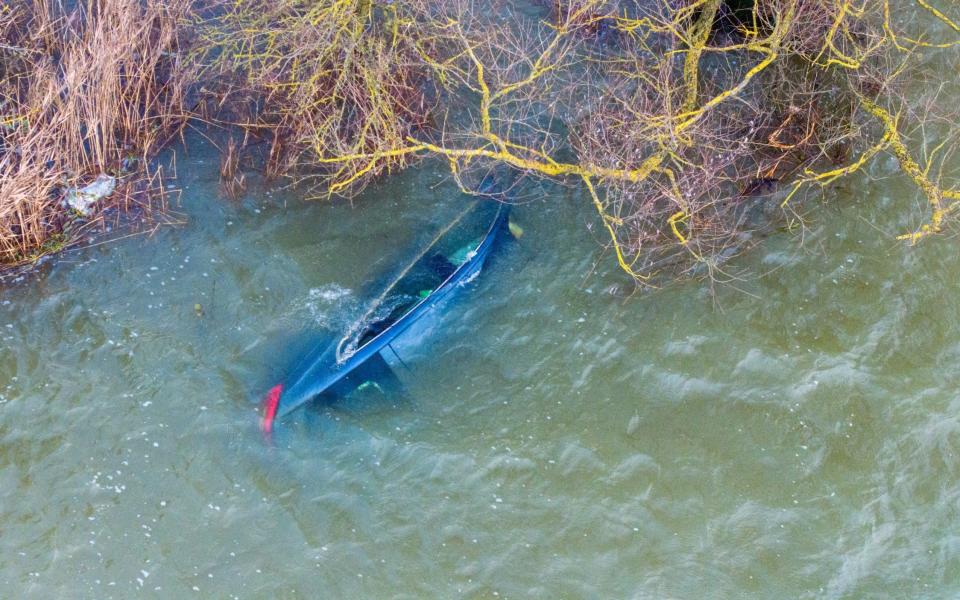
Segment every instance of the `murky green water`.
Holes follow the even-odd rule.
[[[785,233],[731,266],[753,272],[735,288],[691,283],[626,300],[623,277],[597,251],[587,205],[563,191],[515,209],[527,235],[504,248],[423,343],[402,379],[409,394],[403,401],[369,395],[340,406],[314,410],[267,447],[256,432],[254,403],[295,352],[294,332],[336,328],[369,275],[386,267],[388,254],[429,225],[427,209],[453,194],[432,170],[409,174],[373,190],[353,206],[303,203],[255,192],[241,204],[218,200],[213,157],[197,151],[180,174],[189,226],[70,254],[59,264],[0,291],[0,580],[5,590],[36,597],[128,597],[132,595],[237,597],[953,597],[960,593],[960,483],[958,378],[960,304],[952,298],[960,270],[956,241],[945,237],[911,250],[890,240],[907,223],[890,217],[893,206],[909,207],[917,195],[898,179],[858,180],[854,191],[822,210],[802,245]]]
[[[600,255],[589,206],[570,190],[544,189],[547,198],[514,210],[527,235],[503,248],[423,340],[402,379],[408,392],[403,400],[367,394],[339,406],[313,409],[266,446],[256,430],[255,401],[277,379],[308,335],[337,329],[356,307],[357,291],[436,220],[430,207],[450,208],[451,186],[430,168],[373,187],[356,205],[300,202],[294,195],[255,190],[240,204],[216,198],[216,158],[199,148],[179,164],[186,226],[69,254],[54,265],[0,291],[0,597],[662,598],[953,598],[960,595],[960,300],[960,255],[950,234],[910,249],[892,239],[916,224],[918,195],[883,159],[816,210],[802,240],[785,232],[728,266],[745,279],[715,288],[693,282],[634,297],[609,258]]]

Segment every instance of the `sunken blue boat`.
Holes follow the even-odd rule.
[[[499,239],[508,228],[509,204],[481,199],[449,225],[392,281],[370,306],[366,313],[339,340],[317,346],[305,358],[287,381],[272,387],[263,402],[261,428],[268,434],[277,420],[320,397],[344,395],[365,381],[366,376],[356,376],[366,364],[384,363],[380,354],[399,336],[449,296],[456,289],[476,276]],[[473,232],[459,231],[459,241],[452,233],[458,223],[478,208],[493,214],[492,219],[480,222]]]

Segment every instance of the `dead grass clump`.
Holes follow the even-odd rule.
[[[180,60],[185,41],[185,24],[192,11],[190,0],[87,0],[68,10],[60,0],[39,0],[5,5],[0,12],[0,232],[0,264],[17,264],[59,247],[79,224],[61,202],[66,190],[90,181],[102,172],[125,178],[127,187],[144,174],[151,158],[184,124],[189,113],[186,96],[195,73]]]

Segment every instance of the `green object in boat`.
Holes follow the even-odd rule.
[[[519,239],[524,233],[523,228],[510,219],[508,222],[508,229],[515,239]]]
[[[431,294],[433,290],[429,289],[425,289],[420,291],[418,295],[421,299],[427,297]]]

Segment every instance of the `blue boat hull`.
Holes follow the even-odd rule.
[[[478,274],[494,246],[507,228],[509,205],[500,204],[495,217],[487,232],[467,260],[454,269],[439,286],[387,327],[362,344],[344,360],[338,356],[342,344],[337,341],[321,345],[314,349],[301,364],[306,365],[285,383],[272,388],[263,403],[261,429],[268,434],[277,420],[326,393],[335,393],[342,390],[350,375],[377,356],[395,339],[460,287]]]

